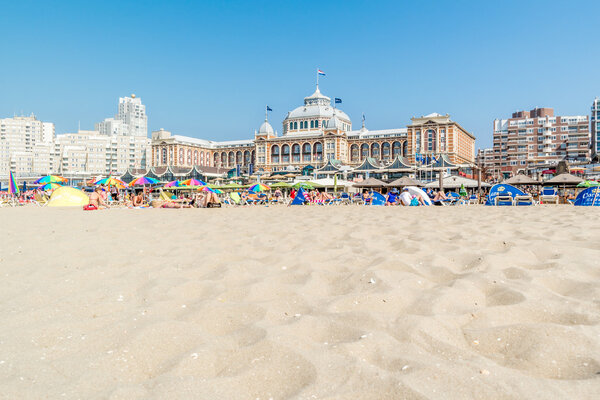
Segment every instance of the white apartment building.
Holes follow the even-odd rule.
[[[55,156],[57,160],[56,164],[58,168],[54,171],[60,174],[72,176],[81,175],[119,175],[131,168],[145,168],[151,147],[149,138],[131,136],[103,135],[96,131],[80,130],[76,133],[70,133],[57,135],[55,145]]]
[[[52,169],[52,159],[51,154],[53,150],[53,142],[55,134],[55,128],[53,123],[39,121],[32,113],[30,116],[17,116],[10,118],[0,119],[0,177],[4,179],[8,176],[9,171],[12,171],[18,175],[30,175],[46,173]]]
[[[95,129],[103,135],[134,136],[139,137],[148,137],[147,117],[145,107],[142,103],[140,98],[136,98],[135,93],[128,97],[123,97],[119,98],[118,113],[114,118],[108,118],[101,122],[95,125]]]

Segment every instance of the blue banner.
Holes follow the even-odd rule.
[[[295,197],[294,198],[291,203],[291,205],[302,205],[306,202],[305,193],[303,189],[301,187],[297,192]]]
[[[497,196],[510,196],[514,199],[515,195],[525,195],[525,193],[519,189],[511,185],[507,184],[495,184],[490,190],[487,201],[485,205],[488,206],[495,206],[495,200]]]
[[[380,206],[384,206],[386,202],[385,196],[377,192],[373,192],[373,196],[371,200],[371,205],[375,205],[375,206],[379,205]]]
[[[578,206],[600,206],[600,187],[589,187],[578,194],[573,205]]]

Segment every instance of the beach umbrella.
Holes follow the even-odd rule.
[[[163,186],[165,187],[177,187],[181,186],[181,182],[177,180],[169,182],[168,183]]]
[[[395,180],[385,186],[392,187],[417,186],[418,187],[420,186],[424,186],[422,182],[418,180],[411,178],[407,176],[405,176]]]
[[[46,191],[54,190],[60,187],[62,187],[62,185],[58,183],[50,182],[52,183],[47,183],[40,186],[37,189],[41,190]]]
[[[577,187],[586,187],[584,188],[595,186],[600,186],[600,183],[595,181],[585,180],[587,181],[579,182],[581,183],[577,184]]]
[[[111,187],[111,186],[115,186],[121,189],[126,187],[128,185],[127,184],[119,179],[109,176],[109,177],[102,179],[99,180],[94,183],[96,185],[105,185]]]
[[[34,184],[58,183],[64,183],[68,181],[66,178],[60,176],[54,175],[47,175],[35,181],[34,180]]]
[[[10,194],[14,195],[18,195],[19,193],[19,189],[17,185],[12,171],[9,172],[8,192]]]
[[[206,184],[206,183],[200,180],[195,179],[191,178],[181,182],[180,181],[181,185],[190,186],[205,186]]]
[[[215,188],[212,188],[206,185],[199,187],[198,190],[199,191],[213,192],[214,193],[220,194],[224,193],[219,189]]]
[[[130,182],[129,186],[142,186],[156,184],[160,182],[156,179],[142,176],[137,178]]]
[[[257,183],[249,187],[248,190],[254,192],[259,192],[263,191],[270,190],[270,187],[261,183]]]
[[[296,189],[301,189],[299,188],[305,189],[312,190],[315,188],[311,183],[307,182],[298,182],[292,186]]]
[[[270,185],[271,188],[290,188],[293,186],[289,183],[285,182],[277,182]]]
[[[502,182],[502,183],[506,184],[515,185],[536,185],[541,183],[523,174],[518,174],[514,176]]]

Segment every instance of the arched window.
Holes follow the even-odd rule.
[[[371,157],[378,159],[380,158],[380,147],[379,143],[373,143],[371,146]]]
[[[298,122],[296,122],[298,121],[294,122],[294,129],[297,130],[298,128]]]
[[[193,151],[189,150],[187,152],[187,165],[192,165],[192,152]]]
[[[382,159],[385,160],[389,160],[390,156],[391,147],[389,142],[384,142],[382,145]]]
[[[214,153],[214,166],[216,167],[220,167],[220,155],[218,153]]]
[[[250,152],[246,150],[245,152],[244,150],[244,165],[247,166],[250,164]]]
[[[229,152],[228,157],[228,167],[231,168],[235,166],[235,156],[234,152]]]
[[[407,156],[408,154],[408,142],[406,141],[405,140],[402,144],[402,151],[401,155],[403,156]]]
[[[198,165],[198,152],[196,149],[193,154],[193,165]],[[204,160],[203,153],[201,153],[202,155],[202,161]]]
[[[168,149],[164,148],[162,150],[162,163],[163,165],[167,165],[167,150]]]
[[[281,151],[282,153],[282,162],[284,163],[288,163],[290,159],[289,157],[290,153],[290,149],[289,145],[285,144],[282,147]]]
[[[302,147],[302,160],[306,162],[310,162],[311,160],[311,148],[312,146],[308,143],[304,143]]]
[[[323,150],[323,146],[321,142],[316,142],[313,146],[313,160],[316,161],[321,161],[323,156],[322,157]]]
[[[289,125],[289,129],[291,130],[295,129],[293,127],[294,123],[292,122],[290,122]]]
[[[315,128],[319,128],[319,120],[316,120],[315,123]]]
[[[280,161],[280,151],[279,146],[275,145],[274,144],[271,148],[271,162],[274,163],[279,163]]]
[[[241,151],[237,151],[236,154],[236,165],[241,165],[242,163],[242,153]]]
[[[206,165],[209,166],[210,164],[210,153],[208,152],[205,153],[205,157]]]
[[[351,152],[351,161],[355,162],[359,161],[359,147],[357,144],[353,144],[351,147],[350,154]]]
[[[292,158],[293,162],[300,162],[300,145],[298,144],[293,144],[292,149]]]
[[[256,160],[255,156],[255,152],[256,151],[252,150],[251,155],[251,163],[254,164],[255,164]]]
[[[314,122],[312,119],[310,122],[310,127],[313,128],[314,128]]]
[[[400,142],[396,142],[398,141],[392,143],[392,155],[394,158],[400,155],[401,155],[401,146]]]
[[[227,159],[227,154],[224,152],[222,152],[221,155],[221,166],[224,167],[228,166]]]
[[[184,164],[184,151],[185,150],[181,149],[179,151],[179,164],[182,165]]]
[[[361,160],[363,160],[368,157],[369,157],[369,146],[367,143],[363,143],[361,146]]]

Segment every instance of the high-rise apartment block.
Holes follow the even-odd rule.
[[[145,105],[142,104],[141,99],[132,94],[130,97],[123,97],[119,98],[118,114],[113,118],[108,118],[101,122],[94,125],[97,131],[104,135],[132,136],[139,137],[148,137],[147,115],[146,114]]]
[[[493,147],[495,167],[506,177],[520,172],[538,172],[563,160],[574,162],[585,162],[590,160],[590,135],[589,120],[587,116],[554,116],[553,108],[536,108],[530,111],[520,111],[513,113],[511,118],[507,119],[495,120],[493,124]]]
[[[53,166],[51,154],[53,149],[53,142],[55,134],[54,123],[38,121],[34,114],[30,116],[17,116],[10,118],[0,119],[0,177],[6,177],[9,171],[19,174],[40,174],[45,173],[51,170]]]

